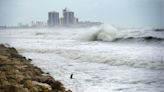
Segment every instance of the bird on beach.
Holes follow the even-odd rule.
[[[70,76],[70,79],[73,79],[73,72]]]

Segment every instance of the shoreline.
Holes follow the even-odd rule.
[[[22,56],[23,55],[20,55],[16,49],[12,47],[6,47],[5,45],[1,44],[0,45],[0,92],[72,92],[71,90],[67,90],[62,83],[56,80],[47,73],[44,73],[41,69],[37,67],[32,64],[31,63],[32,60]]]

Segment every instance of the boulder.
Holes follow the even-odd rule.
[[[45,83],[41,83],[36,81],[27,80],[24,85],[24,88],[28,88],[30,92],[52,92],[52,90],[51,86]]]

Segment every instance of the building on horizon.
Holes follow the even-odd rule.
[[[83,27],[101,25],[102,23],[101,22],[97,22],[83,21],[78,21],[80,20],[76,17],[75,16],[74,12],[69,10],[66,8],[64,9],[63,10],[63,16],[59,17],[59,12],[54,12],[56,11],[50,12],[48,12],[48,21],[47,22],[48,26],[52,27],[55,26],[65,26],[72,27],[70,26],[75,27],[81,27],[82,26]]]
[[[59,25],[60,22],[59,17],[59,13],[54,11],[52,12],[48,12],[48,21],[47,21],[49,26],[54,26]]]
[[[70,11],[66,8],[63,10],[63,23],[64,25],[75,24],[75,19],[74,12]]]

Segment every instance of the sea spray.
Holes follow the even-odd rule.
[[[43,29],[19,29],[17,30],[13,29],[2,31],[0,33],[0,42],[8,44],[15,47],[25,56],[32,59],[34,65],[38,66],[55,77],[56,79],[61,81],[65,84],[67,88],[73,89],[78,92],[81,88],[83,92],[138,92],[138,90],[144,92],[164,92],[164,72],[163,74],[164,66],[164,44],[160,44],[163,42],[160,38],[164,38],[164,32],[144,29],[117,29],[117,31],[107,30],[105,30],[109,28],[95,27],[93,28],[71,28],[51,29],[47,28]],[[79,80],[74,82],[70,78],[70,74],[74,71],[74,79]],[[115,40],[107,39],[108,35],[113,37]],[[102,40],[98,40],[99,37]],[[145,45],[146,39],[147,41]]]
[[[118,30],[117,29],[110,25],[103,25],[99,26],[90,28],[83,29],[83,30],[79,36],[80,38],[78,39],[85,41],[112,41],[115,37],[116,33],[114,33]]]
[[[113,41],[115,39],[116,35],[117,29],[113,27],[108,25],[109,26],[106,25],[102,25],[104,26],[101,26],[97,35],[97,38],[95,39],[102,41]]]

